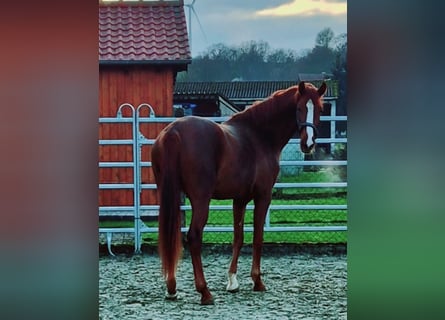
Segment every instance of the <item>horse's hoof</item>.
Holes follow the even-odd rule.
[[[171,294],[167,292],[165,295],[165,299],[170,301],[174,301],[177,300],[178,296],[177,292],[176,292],[173,294]]]
[[[211,297],[205,299],[201,299],[201,305],[214,305],[214,300],[212,296],[209,296]]]
[[[226,286],[226,291],[233,293],[238,292],[239,290],[239,284],[237,280],[236,275],[235,273],[229,273],[229,278],[227,288]]]
[[[263,292],[261,291],[266,291],[266,288],[263,283],[259,283],[261,284],[255,284],[253,290],[254,291]]]

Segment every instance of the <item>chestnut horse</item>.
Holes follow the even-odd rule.
[[[168,125],[158,136],[152,150],[152,163],[158,190],[160,203],[159,220],[159,251],[167,289],[166,299],[176,299],[176,271],[182,248],[180,228],[180,193],[184,192],[190,200],[192,208],[192,216],[187,238],[191,253],[196,290],[201,294],[201,304],[213,304],[213,298],[207,286],[202,268],[201,253],[203,229],[207,222],[210,199],[233,199],[233,211],[234,235],[232,260],[228,272],[229,283],[226,290],[232,292],[238,291],[239,285],[236,277],[238,257],[243,243],[243,233],[244,217],[247,203],[253,199],[254,205],[253,258],[251,272],[255,291],[264,291],[265,287],[260,276],[260,261],[263,239],[263,229],[267,210],[271,201],[272,189],[279,172],[279,159],[281,151],[295,132],[299,133],[301,150],[306,154],[314,149],[318,125],[322,108],[322,97],[326,90],[325,82],[318,88],[309,83],[300,82],[298,85],[273,93],[270,97],[235,115],[222,124],[217,124],[207,119],[192,116],[181,118]]]

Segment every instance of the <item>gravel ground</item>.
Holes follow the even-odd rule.
[[[215,305],[207,306],[200,306],[200,295],[195,290],[191,260],[188,252],[184,250],[184,255],[178,269],[177,286],[179,297],[177,301],[164,300],[165,284],[160,271],[160,263],[158,255],[154,252],[137,255],[118,254],[115,258],[103,253],[99,260],[99,318],[104,320],[111,319],[282,319],[346,319],[347,303],[347,268],[346,253],[314,253],[302,251],[294,252],[265,252],[262,257],[263,281],[267,287],[267,292],[253,292],[250,275],[251,253],[243,249],[238,266],[238,279],[241,289],[236,293],[225,292],[227,281],[227,272],[231,257],[228,252],[215,252],[215,250],[204,250],[203,255],[204,270],[209,288],[215,299]]]

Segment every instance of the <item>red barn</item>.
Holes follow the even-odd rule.
[[[186,69],[191,60],[184,9],[182,0],[166,0],[162,1],[99,1],[99,117],[115,117],[119,106],[124,103],[129,103],[136,107],[142,103],[147,103],[153,106],[156,116],[173,116],[173,97],[175,81],[177,73]],[[99,206],[118,206],[133,205],[133,190],[99,190]],[[132,146],[101,145],[99,149],[99,161],[132,161]],[[99,183],[133,183],[132,168],[100,168]],[[99,139],[129,139],[132,134],[131,124],[110,124],[100,123]],[[147,138],[155,139],[163,124],[142,124],[141,131]],[[148,190],[144,190],[141,199],[141,204],[154,204],[154,194]],[[142,168],[142,179],[146,183],[154,183],[150,168]],[[143,161],[149,161],[148,157],[149,153],[146,146],[143,151]],[[130,110],[124,110],[123,115],[128,116]],[[145,117],[149,111],[145,110],[141,114]]]

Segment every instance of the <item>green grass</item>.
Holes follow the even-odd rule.
[[[100,221],[99,223],[99,227],[102,228],[130,228],[134,226],[134,222],[132,221]]]
[[[270,226],[310,226],[327,225],[332,226],[343,225],[347,224],[347,210],[271,210],[270,215]],[[347,188],[288,188],[279,190],[275,189],[273,195],[272,204],[278,205],[301,204],[347,204]],[[347,238],[346,232],[264,232],[264,243],[347,243]],[[329,171],[322,170],[315,172],[303,172],[296,177],[280,177],[280,182],[330,182],[335,181]],[[207,226],[233,226],[233,218],[231,210],[211,210]],[[204,243],[226,244],[232,242],[233,232],[205,232],[203,238]],[[100,227],[132,227],[132,221],[100,221]],[[157,240],[157,234],[151,233],[143,233],[143,242],[155,244]],[[245,226],[253,226],[253,210],[246,210]],[[233,200],[212,200],[210,205],[231,205]],[[243,241],[247,244],[252,243],[252,232],[245,232]],[[191,218],[191,210],[186,210],[185,215],[186,226],[189,226]],[[156,226],[158,222],[148,222],[148,226]],[[187,198],[185,204],[191,204]]]

